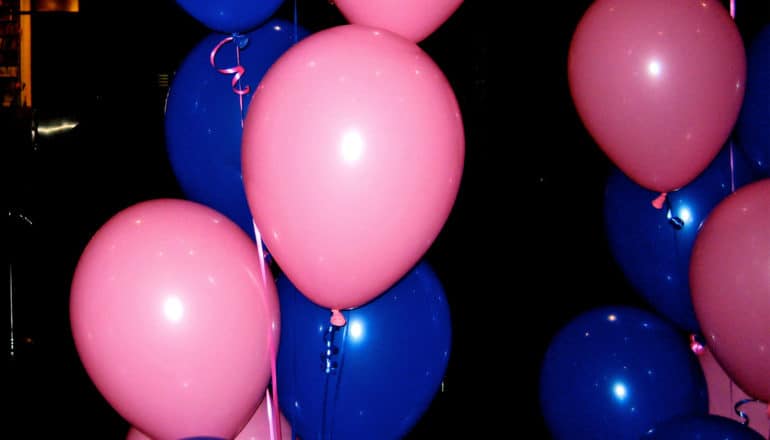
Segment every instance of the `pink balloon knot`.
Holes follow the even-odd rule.
[[[690,346],[691,350],[697,355],[700,355],[704,353],[705,349],[705,347],[699,342],[698,342],[696,337],[694,334],[690,335]]]
[[[666,198],[667,194],[666,192],[662,192],[657,198],[652,201],[652,205],[657,209],[662,209],[664,203]]]
[[[332,309],[332,315],[330,321],[331,324],[335,326],[340,327],[344,326],[346,324],[346,320],[342,313],[337,309]]]

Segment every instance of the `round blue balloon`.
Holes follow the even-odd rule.
[[[747,53],[747,79],[743,104],[736,125],[736,135],[738,142],[748,155],[753,163],[763,176],[770,177],[770,24],[767,24],[757,35],[749,45]]]
[[[650,203],[660,194],[641,187],[615,167],[606,182],[603,211],[606,234],[611,253],[631,286],[659,313],[683,329],[693,333],[700,332],[692,303],[689,285],[689,270],[692,248],[703,221],[715,206],[732,192],[733,185],[737,188],[755,180],[756,176],[748,160],[741,151],[728,145],[722,149],[718,155],[698,177],[683,188],[668,194],[663,209],[657,209]]]
[[[660,422],[679,415],[706,414],[708,410],[707,386],[704,374],[694,353],[690,350],[687,337],[667,321],[649,312],[629,306],[608,306],[587,311],[573,319],[555,335],[548,348],[542,365],[540,379],[540,405],[546,425],[555,439],[637,439]]]
[[[218,437],[198,436],[196,437],[186,437],[179,440],[225,440],[225,439]]]
[[[736,421],[717,415],[690,415],[692,416],[676,417],[662,423],[647,432],[641,440],[766,440],[760,434]]]
[[[241,153],[242,121],[253,93],[269,67],[295,43],[294,24],[281,20],[272,20],[264,26],[244,36],[240,41],[247,44],[240,51],[240,63],[245,69],[239,89],[250,88],[250,92],[243,96],[243,113],[239,96],[234,93],[231,83],[232,75],[219,73],[210,63],[210,53],[222,39],[223,35],[209,35],[190,52],[181,64],[170,85],[165,112],[165,133],[167,152],[175,176],[186,197],[215,209],[230,218],[254,238],[252,219],[247,202],[241,174]],[[236,66],[236,41],[224,44],[218,51],[215,58],[217,68],[223,69]],[[298,27],[298,40],[309,33]]]
[[[284,0],[176,0],[181,8],[208,28],[215,31],[227,33],[245,32],[254,29],[271,17],[279,8]]]
[[[314,304],[305,297],[282,274],[277,280],[281,310],[281,339],[277,364],[279,401],[283,411],[297,435],[304,439],[393,439],[402,437],[410,431],[430,405],[443,379],[450,353],[451,329],[448,304],[440,282],[427,263],[421,262],[394,286],[378,298],[358,308],[342,312],[348,322],[342,327],[330,326],[330,311]]]

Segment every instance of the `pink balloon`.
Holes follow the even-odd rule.
[[[135,427],[131,427],[126,437],[126,440],[153,440]]]
[[[121,211],[101,227],[91,239],[77,263],[71,290],[70,318],[76,348],[88,375],[105,398],[121,416],[144,433],[159,440],[198,436],[233,438],[249,419],[262,399],[270,377],[270,340],[277,344],[280,328],[277,293],[271,276],[263,280],[257,246],[239,227],[223,215],[203,205],[183,200],[160,199],[140,203]]]
[[[596,0],[585,12],[574,33],[568,55],[568,78],[572,98],[582,122],[604,153],[631,179],[652,191],[669,192],[683,187],[703,171],[714,158],[728,137],[737,119],[744,95],[746,72],[745,48],[736,25],[720,2],[715,0],[688,1],[684,0]]]
[[[271,429],[268,416],[267,407],[268,400],[264,399],[246,425],[236,437],[234,440],[271,440]],[[291,439],[292,429],[284,415],[280,413],[281,438],[286,439]],[[147,436],[135,427],[131,427],[125,440],[153,440]]]
[[[766,402],[770,401],[770,179],[764,179],[742,187],[721,201],[709,214],[695,240],[690,265],[690,286],[696,317],[713,355],[731,379],[750,396]]]
[[[416,44],[390,32],[357,25],[344,25],[323,30],[297,43],[271,66],[252,98],[245,121],[242,148],[243,181],[250,209],[271,255],[295,286],[316,304],[332,309],[352,308],[365,304],[389,288],[421,258],[440,232],[454,204],[461,178],[464,160],[464,135],[461,115],[453,90],[438,66]]]
[[[240,433],[236,436],[234,440],[271,440],[271,429],[268,416],[268,400],[265,398],[249,421]],[[281,434],[281,438],[288,440],[292,438],[292,429],[289,423],[281,412],[279,415]],[[279,419],[274,418],[274,423]]]
[[[384,29],[398,34],[414,42],[420,42],[441,26],[462,4],[462,0],[364,0],[335,0],[335,4],[343,15],[351,23]]]
[[[733,419],[739,422],[744,421],[734,410],[735,404],[751,398],[735,384],[720,366],[707,348],[702,353],[698,354],[698,358],[705,375],[708,389],[709,405],[709,413]],[[764,436],[770,432],[770,416],[767,412],[767,405],[756,402],[747,402],[738,408],[750,418],[748,426]]]

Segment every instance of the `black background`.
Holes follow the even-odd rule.
[[[566,63],[570,38],[589,1],[549,2],[504,2],[478,0],[465,2],[439,30],[419,44],[445,72],[460,101],[466,133],[466,164],[460,194],[446,226],[426,256],[444,284],[453,319],[453,349],[443,393],[439,393],[409,438],[435,438],[475,431],[474,438],[493,434],[507,437],[548,438],[538,407],[537,386],[540,361],[552,335],[570,319],[593,307],[608,304],[627,304],[647,307],[626,282],[607,249],[601,211],[604,183],[610,163],[588,135],[575,113],[567,86]],[[163,134],[163,89],[157,75],[172,73],[196,43],[210,32],[170,0],[138,2],[80,1],[80,14],[38,14],[33,16],[33,114],[3,114],[1,137],[10,191],[7,256],[13,266],[15,353],[8,356],[9,424],[4,430],[14,438],[124,438],[129,426],[105,401],[91,383],[77,357],[70,334],[68,311],[69,285],[78,257],[93,233],[112,215],[134,203],[160,197],[183,197],[166,156]],[[298,23],[313,32],[345,22],[334,5],[324,0],[297,0]],[[738,2],[736,20],[746,43],[770,20],[767,0]],[[78,127],[66,134],[30,140],[30,125],[64,118],[78,121]],[[276,16],[292,20],[294,3],[288,0]]]

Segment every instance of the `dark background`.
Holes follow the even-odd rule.
[[[458,200],[446,226],[426,256],[444,284],[453,319],[453,350],[443,391],[409,437],[430,438],[461,435],[466,429],[478,437],[495,434],[510,437],[548,438],[538,407],[537,386],[540,362],[549,341],[559,328],[583,311],[604,304],[627,304],[647,307],[626,282],[609,253],[603,229],[602,204],[604,181],[611,165],[586,132],[573,108],[567,85],[566,62],[570,38],[589,1],[551,2],[466,1],[442,27],[420,44],[442,69],[458,94],[466,131],[466,166]],[[0,144],[5,155],[9,215],[6,254],[13,269],[15,350],[8,356],[9,422],[4,431],[13,438],[124,438],[129,426],[94,389],[73,348],[68,317],[69,283],[79,256],[92,234],[115,213],[135,203],[159,197],[183,197],[166,156],[163,134],[163,100],[166,89],[158,75],[172,73],[196,43],[210,32],[170,0],[138,2],[81,0],[79,14],[46,13],[33,15],[33,112],[3,113]],[[298,23],[313,32],[346,22],[327,0],[298,0]],[[770,19],[767,0],[738,1],[736,20],[746,42]],[[79,123],[68,133],[31,139],[31,127],[65,119]],[[292,20],[293,2],[288,0],[277,16]]]

